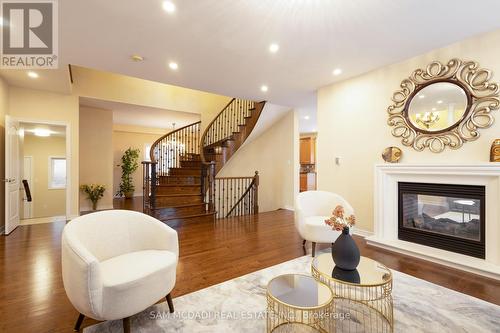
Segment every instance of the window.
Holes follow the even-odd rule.
[[[49,157],[49,183],[48,185],[49,189],[62,189],[66,187],[66,158],[62,157]]]

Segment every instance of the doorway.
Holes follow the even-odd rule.
[[[5,233],[9,234],[19,225],[54,222],[66,219],[69,205],[70,195],[68,176],[70,168],[69,163],[69,142],[68,125],[64,123],[57,123],[22,120],[7,116],[6,121],[10,133],[6,138],[6,160],[10,162],[6,166],[6,193],[10,194],[6,198],[6,224]]]
[[[23,135],[20,147],[23,158],[21,197],[21,225],[39,223],[45,223],[65,219],[66,213],[66,176],[67,172],[66,161],[66,130],[65,126],[35,123],[20,122],[20,128]]]

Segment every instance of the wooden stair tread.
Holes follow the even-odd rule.
[[[182,219],[187,219],[201,217],[212,216],[216,214],[215,212],[205,212],[207,213],[202,213],[198,214],[188,215],[180,217],[171,217],[162,219],[162,221],[166,222],[167,221]]]
[[[201,165],[200,167],[196,167],[190,166],[188,167],[176,167],[170,168],[170,170],[181,169],[186,169],[191,170],[189,169],[197,170],[201,169]]]
[[[174,204],[164,207],[158,207],[153,210],[157,210],[166,209],[172,208],[174,209],[177,208],[184,208],[188,207],[203,206],[207,204],[203,203],[190,203],[188,204]]]
[[[201,196],[201,194],[192,194],[184,193],[180,193],[178,194],[157,194],[156,197],[177,197],[194,196]]]
[[[190,187],[194,186],[199,187],[202,185],[200,184],[175,184],[169,183],[171,184],[160,184],[155,186],[162,187]]]

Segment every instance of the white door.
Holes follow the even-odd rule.
[[[33,194],[32,171],[32,156],[24,156],[24,162],[23,175],[22,179],[27,180],[29,188],[32,194]],[[33,210],[32,212],[33,202],[31,201],[29,202],[25,191],[23,191],[23,212],[22,219],[28,219],[33,217]]]
[[[20,170],[19,139],[19,122],[6,115],[6,123],[5,154],[6,158],[5,173],[5,233],[8,234],[12,232],[19,224],[20,216],[19,217],[20,195]]]

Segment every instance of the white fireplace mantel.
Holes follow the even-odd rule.
[[[480,164],[460,165],[404,164],[381,164],[375,166],[374,217],[374,235],[367,238],[368,244],[396,251],[449,266],[500,280],[500,163],[484,163]],[[481,259],[414,243],[398,239],[398,182],[438,183],[447,184],[476,185],[485,185],[486,195],[485,237],[486,249],[485,259]]]

